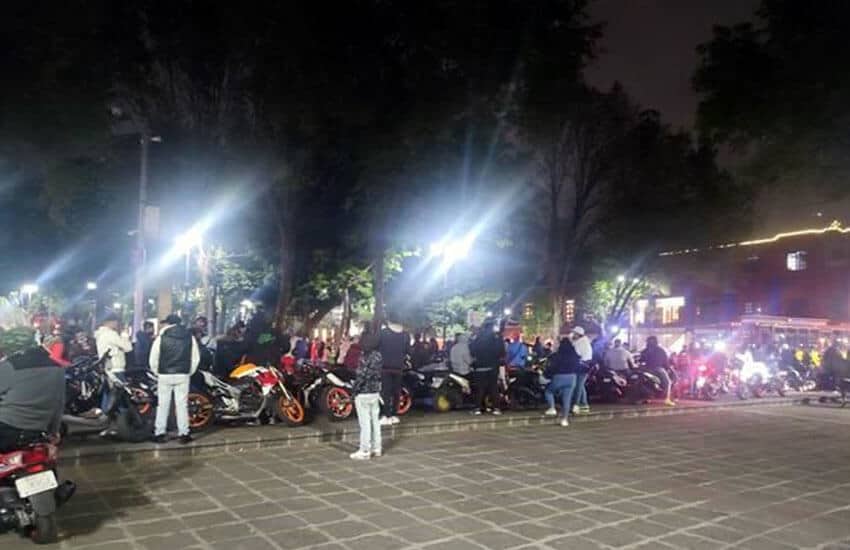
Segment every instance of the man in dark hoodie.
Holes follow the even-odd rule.
[[[383,409],[380,421],[381,425],[392,425],[400,423],[397,414],[397,409],[400,397],[402,372],[405,357],[410,351],[410,338],[401,325],[390,321],[380,332],[380,339],[378,349],[383,359],[382,378],[382,389]]]
[[[65,390],[64,371],[51,359],[47,350],[35,344],[33,329],[22,327],[0,332],[0,453],[17,449],[21,444],[44,433],[58,436],[65,402]]]
[[[183,326],[179,316],[172,314],[163,319],[163,327],[152,345],[150,356],[150,369],[158,375],[158,406],[156,416],[154,442],[163,443],[167,440],[166,431],[173,393],[175,413],[181,443],[186,444],[193,441],[189,432],[188,413],[188,395],[191,375],[196,371],[200,362],[200,353],[198,343],[189,330]]]
[[[470,350],[474,360],[473,369],[473,384],[475,391],[475,401],[478,408],[474,409],[473,414],[479,415],[489,409],[494,415],[500,415],[498,385],[499,370],[505,355],[505,346],[497,327],[491,320],[484,323],[475,339],[470,345]]]

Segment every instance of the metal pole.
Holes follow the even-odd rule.
[[[147,180],[148,148],[150,137],[147,131],[142,131],[140,138],[141,147],[140,156],[139,193],[139,205],[137,231],[136,254],[136,265],[133,303],[134,305],[132,339],[142,327],[144,316],[144,273],[146,256],[144,229],[144,218],[147,199]]]
[[[447,325],[449,321],[449,307],[448,284],[448,270],[451,268],[447,268],[444,272],[443,277],[444,308],[443,340],[443,348],[444,350],[446,345],[447,339]]]
[[[190,265],[190,259],[191,249],[187,249],[185,257],[184,280],[184,293],[182,311],[181,313],[184,313],[188,311],[189,289],[190,283],[189,279]]]

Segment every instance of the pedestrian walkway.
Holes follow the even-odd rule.
[[[160,457],[177,454],[196,455],[272,447],[300,447],[332,442],[357,442],[359,431],[355,418],[342,422],[332,422],[322,417],[305,426],[291,428],[281,425],[253,426],[242,424],[219,426],[198,435],[194,442],[187,446],[180,445],[174,440],[164,445],[157,445],[151,442],[125,443],[102,440],[95,433],[85,437],[71,436],[62,449],[61,459],[65,464],[93,460],[131,460],[145,454]],[[509,412],[499,417],[485,415],[474,417],[464,410],[441,414],[415,409],[402,419],[401,425],[383,429],[384,438],[392,438],[397,436],[484,430],[505,426],[550,425],[554,420],[542,417],[542,410]],[[636,406],[619,404],[593,406],[591,414],[574,418],[576,422],[589,422],[629,417],[677,415],[759,405],[783,406],[799,403],[800,396],[776,397],[742,401],[728,396],[713,402],[682,400],[674,409],[657,403]]]

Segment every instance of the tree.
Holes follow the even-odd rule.
[[[703,136],[729,145],[741,157],[738,175],[764,190],[772,201],[781,198],[791,199],[779,204],[785,213],[797,211],[804,203],[819,199],[824,202],[844,195],[850,166],[846,152],[848,143],[845,129],[850,117],[850,76],[838,69],[850,53],[850,44],[846,39],[850,26],[850,6],[845,2],[808,2],[789,0],[763,0],[754,21],[716,28],[712,40],[699,46],[700,63],[693,77],[694,87],[702,96],[698,111],[698,127]]]

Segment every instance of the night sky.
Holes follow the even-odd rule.
[[[751,19],[759,0],[597,0],[591,7],[591,15],[597,20],[607,22],[599,58],[586,72],[591,84],[606,90],[616,80],[621,81],[629,92],[646,108],[654,108],[661,111],[665,120],[676,126],[692,126],[698,99],[690,87],[690,79],[697,62],[695,47],[711,38],[712,26],[716,24],[731,24]]]

